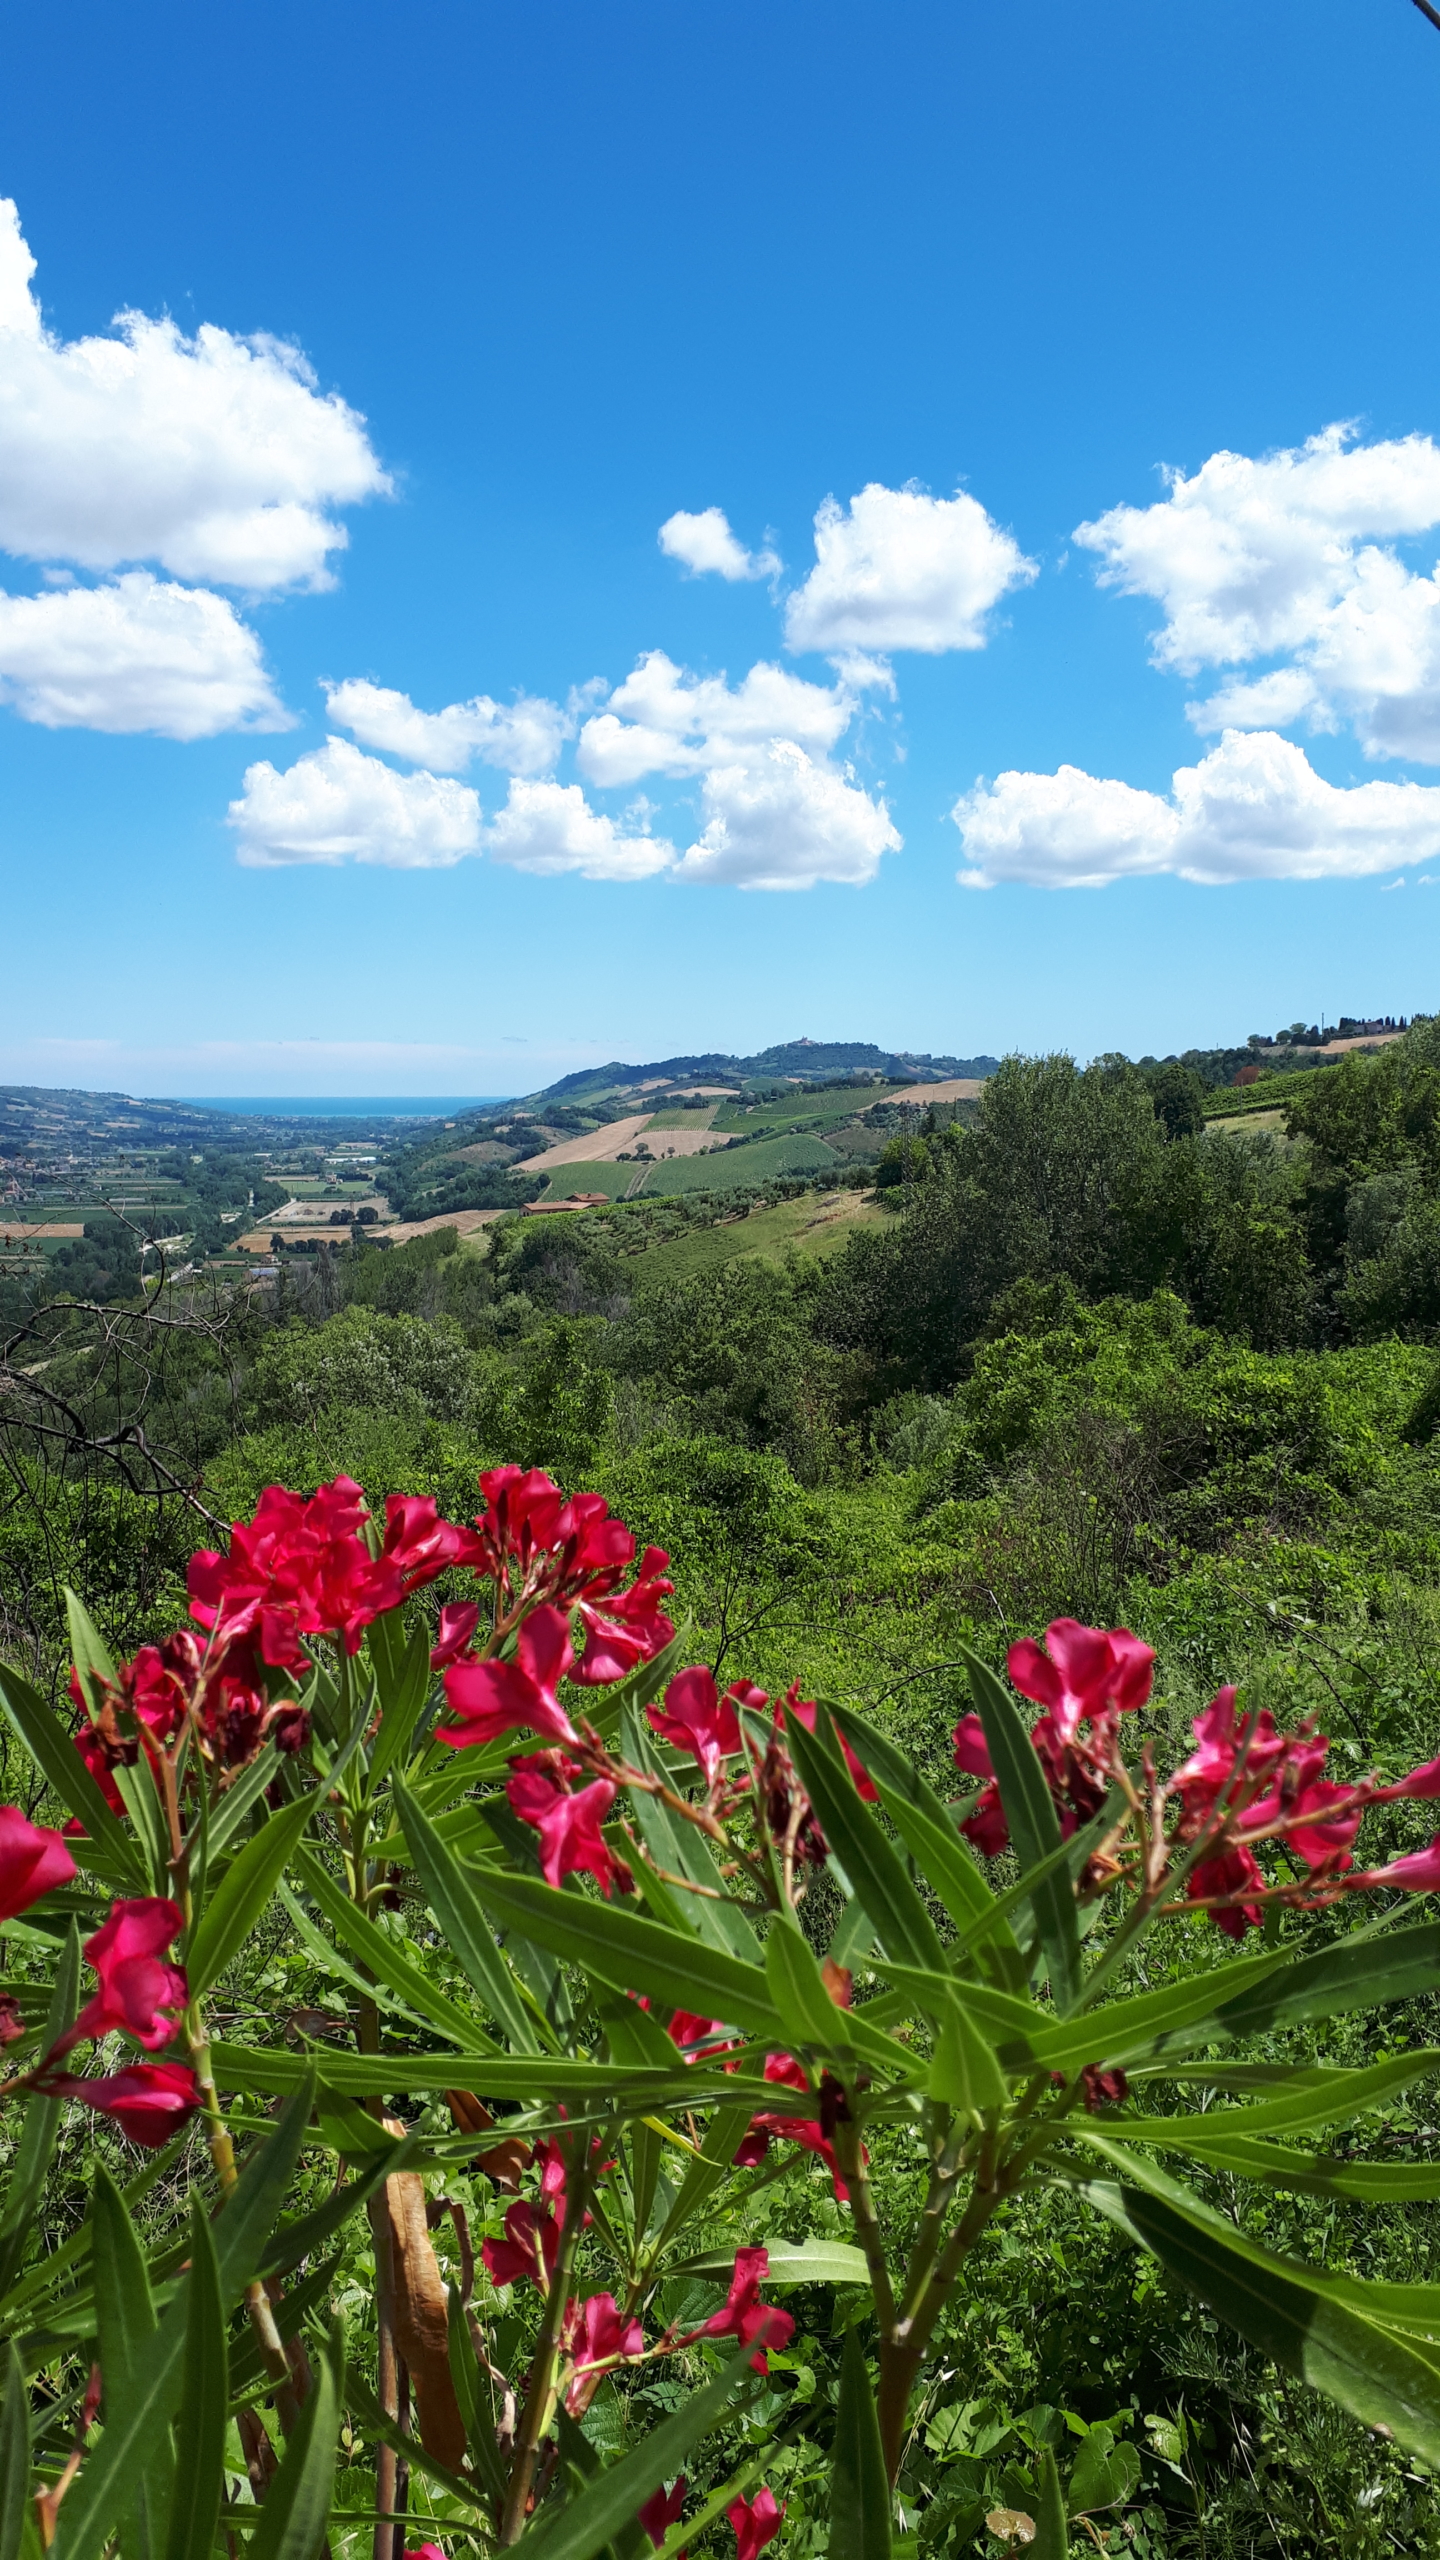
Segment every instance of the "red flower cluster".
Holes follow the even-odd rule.
[[[440,1519],[433,1498],[390,1496],[382,1552],[373,1558],[360,1533],[370,1518],[360,1486],[342,1475],[307,1499],[272,1485],[263,1493],[251,1523],[235,1523],[228,1555],[199,1550],[191,1559],[188,1576],[192,1613],[199,1624],[231,1639],[253,1631],[263,1660],[287,1670],[309,1669],[302,1637],[327,1634],[355,1654],[367,1625],[453,1564],[470,1561],[471,1533]]]
[[[189,1996],[184,1970],[159,1960],[184,1927],[183,1915],[175,1902],[154,1896],[114,1902],[108,1921],[85,1942],[84,1954],[99,1978],[99,1988],[51,2051],[56,2061],[81,2040],[98,2041],[111,2032],[125,2032],[147,2050],[156,2051],[170,2043]]]
[[[1125,1629],[1106,1631],[1088,1628],[1071,1619],[1058,1619],[1046,1629],[1047,1652],[1028,1638],[1010,1646],[1006,1662],[1014,1687],[1047,1710],[1032,1728],[1031,1740],[1042,1763],[1065,1838],[1089,1820],[1102,1804],[1121,1715],[1139,1709],[1150,1696],[1154,1651]],[[1008,1844],[1008,1829],[980,1718],[971,1714],[956,1726],[953,1737],[955,1766],[987,1782],[962,1830],[986,1856],[998,1856]]]
[[[462,1559],[495,1582],[497,1619],[511,1619],[540,1603],[577,1609],[585,1635],[584,1657],[572,1676],[585,1686],[610,1683],[662,1649],[675,1631],[659,1608],[674,1586],[663,1578],[669,1558],[662,1549],[647,1547],[633,1585],[620,1589],[635,1556],[636,1541],[624,1523],[610,1515],[604,1496],[590,1492],[568,1498],[545,1472],[509,1466],[482,1472],[479,1481],[486,1503]]]
[[[736,1682],[721,1698],[712,1672],[702,1664],[678,1672],[665,1689],[663,1705],[652,1705],[647,1709],[648,1722],[657,1734],[694,1758],[709,1791],[717,1785],[723,1760],[741,1750],[737,1705],[766,1705],[766,1695],[745,1682]]]
[[[252,1630],[213,1640],[204,1647],[189,1628],[176,1630],[161,1646],[142,1646],[133,1660],[120,1666],[115,1683],[99,1684],[99,1705],[94,1714],[77,1671],[71,1670],[70,1695],[84,1716],[75,1744],[112,1811],[123,1817],[127,1808],[113,1774],[117,1766],[134,1766],[142,1745],[152,1757],[172,1743],[189,1717],[207,1763],[230,1774],[249,1764],[269,1739],[288,1755],[302,1750],[309,1738],[309,1715],[287,1694],[272,1704],[267,1694]],[[84,1826],[77,1822],[67,1827],[78,1834]]]

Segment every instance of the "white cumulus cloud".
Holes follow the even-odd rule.
[[[958,876],[964,886],[987,887],[1003,881],[1050,887],[1101,887],[1120,877],[1168,872],[1207,885],[1254,879],[1360,878],[1433,858],[1440,850],[1440,788],[1379,781],[1338,788],[1317,775],[1299,746],[1274,734],[1230,732],[1198,765],[1177,770],[1169,798],[1063,765],[1054,775],[1010,771],[959,799],[953,811],[968,865]]]
[[[783,564],[769,544],[757,552],[749,551],[738,541],[723,511],[716,505],[698,512],[676,511],[660,528],[658,538],[661,550],[697,575],[712,573],[729,582],[752,581],[778,574]]]
[[[1424,575],[1404,565],[1393,544],[1440,524],[1440,446],[1420,435],[1361,446],[1345,426],[1331,426],[1302,446],[1256,459],[1222,450],[1190,477],[1172,471],[1167,498],[1148,507],[1118,506],[1076,530],[1075,540],[1101,555],[1100,582],[1160,602],[1165,618],[1152,643],[1155,662],[1191,676],[1205,666],[1246,666],[1273,656],[1288,662],[1246,681],[1236,679],[1189,710],[1201,731],[1305,722],[1318,730],[1353,721],[1369,753],[1440,762],[1440,574]]]
[[[872,879],[884,853],[900,849],[901,841],[885,807],[832,767],[814,762],[794,740],[776,739],[740,762],[717,767],[706,775],[703,788],[704,829],[676,867],[679,878],[771,890],[803,890],[823,881],[859,886]]]
[[[480,805],[475,791],[454,780],[424,772],[402,775],[342,739],[333,738],[282,773],[266,760],[247,768],[241,797],[230,804],[228,822],[237,833],[239,861],[253,867],[356,862],[408,869],[447,867],[480,849]]]
[[[628,786],[648,773],[691,776],[736,759],[737,753],[782,737],[823,754],[833,747],[854,715],[857,697],[844,683],[832,688],[812,684],[773,664],[760,662],[732,689],[723,675],[696,679],[658,649],[643,656],[630,676],[610,695],[605,709],[588,719],[581,730],[577,760],[588,779],[602,786]]]
[[[0,547],[29,560],[70,562],[95,572],[153,560],[178,577],[256,590],[327,583],[327,559],[348,537],[330,510],[382,493],[389,487],[358,414],[336,395],[321,395],[300,353],[264,335],[243,338],[208,324],[188,339],[170,322],[127,311],[117,315],[114,335],[64,342],[47,331],[29,285],[35,263],[21,233],[16,206],[0,199]]]
[[[642,831],[626,831],[609,816],[592,808],[579,786],[516,778],[510,785],[507,802],[486,831],[486,846],[493,859],[544,876],[572,873],[600,881],[632,881],[666,869],[674,860],[674,845]]]
[[[551,771],[574,724],[570,715],[548,699],[524,696],[505,706],[481,695],[430,714],[417,708],[406,694],[358,678],[325,686],[329,719],[367,745],[443,773],[461,772],[476,758],[509,774],[530,776]]]
[[[816,565],[786,607],[786,637],[791,650],[936,653],[985,645],[985,617],[1006,590],[1035,578],[1038,568],[974,498],[961,491],[952,499],[937,499],[914,487],[895,490],[871,482],[843,508],[828,498],[815,517]]]
[[[0,594],[0,699],[29,721],[51,728],[79,726],[110,733],[150,732],[185,742],[237,728],[279,729],[291,725],[266,673],[257,636],[215,594],[157,580],[147,571],[131,571],[96,589],[74,586],[32,597]]]

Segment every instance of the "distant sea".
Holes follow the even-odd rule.
[[[444,1117],[460,1111],[496,1105],[509,1097],[453,1097],[409,1096],[391,1097],[317,1096],[215,1097],[176,1096],[177,1100],[196,1107],[242,1115],[325,1118],[394,1116],[417,1117]]]

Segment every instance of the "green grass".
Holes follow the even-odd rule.
[[[1207,1120],[1278,1109],[1312,1084],[1313,1078],[1327,1070],[1323,1067],[1277,1074],[1262,1074],[1254,1084],[1244,1087],[1224,1087],[1212,1089],[1206,1096],[1204,1111]],[[1337,1065],[1338,1060],[1325,1063]]]
[[[641,1162],[608,1163],[582,1162],[557,1167],[550,1176],[546,1202],[562,1200],[572,1192],[602,1192],[612,1200],[623,1200],[637,1175],[645,1173],[641,1196],[650,1199],[686,1193],[756,1186],[782,1175],[813,1172],[823,1175],[834,1170],[839,1160],[831,1150],[815,1137],[801,1135],[772,1138],[749,1146],[700,1155],[655,1160],[648,1168]]]
[[[678,1279],[713,1270],[732,1259],[749,1256],[779,1261],[792,1249],[823,1256],[839,1248],[859,1225],[875,1224],[884,1214],[860,1193],[813,1191],[797,1199],[755,1209],[717,1226],[698,1226],[646,1248],[630,1267],[639,1275]],[[617,1241],[624,1241],[625,1222],[617,1223]]]

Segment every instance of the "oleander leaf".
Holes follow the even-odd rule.
[[[892,2497],[883,2453],[876,2404],[857,2330],[852,2326],[845,2332],[831,2472],[829,2560],[890,2560]]]

